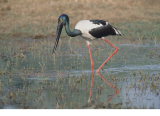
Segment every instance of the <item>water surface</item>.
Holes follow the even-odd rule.
[[[91,72],[88,48],[85,41],[68,39],[63,39],[59,44],[55,55],[52,55],[53,44],[53,40],[49,39],[45,40],[19,39],[21,40],[7,41],[1,42],[0,53],[0,108],[7,108],[11,109],[24,108],[49,108],[53,109],[58,108],[63,108],[67,109],[74,108],[104,108],[108,109],[123,108],[151,108],[160,109],[160,86],[159,82],[160,78],[160,45],[150,42],[122,44],[118,43],[114,44],[120,49],[106,64],[103,68],[100,73],[96,74],[96,70],[101,65],[114,50],[115,49],[106,43],[100,41],[94,42],[91,46],[91,50],[94,63],[94,73]]]

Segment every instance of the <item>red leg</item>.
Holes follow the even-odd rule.
[[[101,68],[105,65],[108,60],[116,53],[119,49],[106,39],[104,39],[105,41],[115,48],[115,50],[107,59],[97,70],[96,72],[99,72]]]
[[[94,78],[94,75],[92,71],[91,82],[90,93],[88,101],[89,104],[91,100],[92,90]]]
[[[92,56],[90,48],[90,44],[88,44],[89,53],[90,55],[91,66],[91,70],[93,73],[94,63],[92,57]]]

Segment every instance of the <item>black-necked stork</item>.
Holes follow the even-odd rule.
[[[100,70],[104,65],[118,50],[118,48],[106,39],[104,38],[105,36],[114,35],[120,35],[121,37],[121,32],[107,22],[103,20],[84,20],[80,21],[77,23],[73,32],[70,31],[69,26],[69,17],[65,14],[63,14],[59,16],[58,20],[58,24],[57,28],[55,44],[54,43],[53,53],[54,53],[58,44],[60,36],[63,26],[64,24],[67,35],[73,37],[80,35],[81,37],[85,39],[88,45],[89,52],[90,56],[91,66],[92,73],[93,71],[94,63],[92,57],[91,51],[90,49],[90,45],[92,40],[102,39],[106,41],[108,43],[115,48],[115,50],[106,60],[97,70],[96,72],[99,72]]]

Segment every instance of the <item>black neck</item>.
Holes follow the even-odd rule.
[[[81,34],[81,31],[76,29],[75,28],[73,32],[70,31],[69,26],[69,22],[70,21],[66,22],[65,28],[66,32],[68,35],[68,36],[73,37],[77,36]]]

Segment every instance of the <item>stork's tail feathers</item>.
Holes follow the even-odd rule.
[[[114,27],[112,25],[113,30],[114,28],[115,34],[116,35],[122,36],[120,35],[122,35],[120,31]]]

